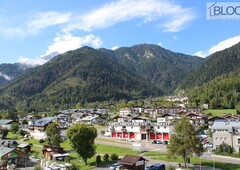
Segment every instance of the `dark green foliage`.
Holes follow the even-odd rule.
[[[4,94],[8,94],[3,103],[9,106],[18,106],[17,109],[27,109],[27,111],[39,111],[47,109],[52,110],[56,110],[63,108],[75,107],[80,102],[86,103],[87,102],[103,101],[108,100],[132,99],[143,98],[149,96],[154,96],[162,94],[161,90],[154,85],[146,81],[135,73],[129,71],[114,59],[99,51],[88,47],[81,47],[83,48],[63,54],[55,58],[43,65],[29,70],[6,86],[3,90]]]
[[[80,169],[76,166],[78,165],[72,164],[71,168],[70,166],[69,169],[70,170],[78,170]]]
[[[41,66],[28,70],[23,74],[5,86],[0,93],[0,97],[3,99],[0,103],[0,109],[6,109],[15,107],[18,111],[33,112],[46,111],[46,107],[48,111],[78,107],[78,108],[87,103],[109,101],[117,101],[123,99],[130,100],[155,96],[159,96],[163,95],[163,91],[166,93],[173,92],[180,81],[188,72],[201,63],[204,59],[172,52],[155,45],[145,45],[137,45],[130,48],[123,48],[113,51],[105,50],[107,49],[96,50],[89,47],[83,47],[77,50],[68,52],[58,56]]]
[[[96,157],[96,165],[98,166],[101,162],[101,157],[102,156],[98,155]]]
[[[238,70],[234,72],[231,72],[228,74],[220,76],[207,83],[206,83],[199,87],[193,89],[188,92],[191,101],[189,102],[192,102],[197,99],[199,100],[201,104],[205,103],[209,103],[211,109],[221,108],[224,109],[234,109],[236,104],[240,102],[240,93],[235,90],[238,87],[240,87],[240,70]],[[238,104],[236,108],[238,111]]]
[[[111,154],[110,157],[110,159],[114,161],[117,160],[118,160],[118,155],[114,153],[115,154]]]
[[[208,82],[215,78],[224,74],[227,74],[238,69],[240,65],[240,43],[237,44],[227,49],[215,53],[206,58],[204,62],[200,67],[193,71],[188,75],[186,79],[183,80],[180,86],[180,88],[186,89],[200,86],[204,83]]]
[[[106,152],[106,154],[104,154],[103,159],[106,163],[107,162],[109,161],[109,156]]]
[[[178,156],[182,156],[186,167],[188,160],[193,153],[195,153],[200,156],[202,152],[203,148],[200,142],[196,137],[196,132],[194,128],[190,123],[188,119],[184,118],[183,117],[180,121],[175,124],[174,128],[175,134],[171,135],[171,139],[169,145],[167,146],[167,150],[170,157]]]
[[[1,137],[4,139],[8,134],[9,130],[5,128],[2,128],[1,133]]]
[[[221,143],[218,147],[218,152],[221,153],[223,152],[223,145]]]
[[[48,142],[49,145],[56,146],[60,146],[61,140],[61,135],[60,137],[61,131],[59,127],[56,123],[52,123],[48,125],[46,131],[47,138]]]
[[[12,78],[14,78],[20,75],[27,69],[28,69],[27,67],[19,64],[0,64],[0,71],[1,73],[6,75]],[[0,87],[1,89],[1,85],[4,83],[8,82],[10,80],[5,79],[0,76]]]
[[[22,136],[26,135],[25,134],[24,130],[20,129],[18,133]]]
[[[39,143],[44,143],[45,142],[42,138],[41,140],[40,138]]]
[[[67,138],[68,138],[73,149],[82,157],[85,164],[85,165],[87,164],[87,160],[95,155],[95,150],[94,141],[97,136],[97,129],[92,126],[86,124],[79,123],[75,124],[67,129]]]
[[[137,45],[127,48],[120,48],[114,51],[104,49],[100,49],[117,60],[121,65],[126,66],[129,71],[134,72],[141,77],[154,84],[158,85],[160,89],[163,89],[165,93],[172,93],[178,85],[181,80],[194,68],[198,66],[203,62],[202,58],[190,56],[179,53],[175,53],[163,48],[156,45],[146,44]]]
[[[28,123],[28,122],[25,118],[22,122],[23,125],[27,125]]]
[[[229,145],[228,144],[227,149],[228,154],[232,154],[233,151],[231,146]]]
[[[14,122],[14,123],[11,124],[11,132],[15,134],[18,132],[19,128],[19,124]]]

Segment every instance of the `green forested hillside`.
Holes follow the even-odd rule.
[[[240,43],[237,44],[229,48],[222,51],[217,52],[207,57],[202,65],[198,68],[192,71],[180,84],[179,88],[182,89],[187,89],[200,86],[204,83],[208,82],[213,79],[224,74],[227,74],[240,68]]]
[[[66,108],[75,107],[78,102],[83,103],[87,102],[111,100],[130,99],[143,98],[149,96],[157,96],[162,95],[162,92],[152,84],[146,81],[135,74],[127,71],[126,69],[115,60],[107,56],[103,53],[97,50],[87,47],[83,47],[83,48],[73,51],[68,52],[55,58],[43,65],[29,70],[6,86],[1,90],[2,106],[8,105],[17,107],[17,109],[24,108],[31,108],[36,110],[53,109]]]
[[[150,82],[156,84],[159,88],[163,90],[165,94],[172,94],[177,86],[178,86],[180,81],[185,78],[185,77],[190,71],[199,66],[200,66],[204,59],[203,58],[191,56],[179,53],[175,53],[161,47],[157,45],[141,44],[140,45],[136,45],[132,47],[123,47],[118,49],[114,51],[103,49],[101,50],[110,55],[117,60],[120,64],[124,66],[129,70],[135,73]]]
[[[0,73],[5,75],[9,77],[10,78],[14,78],[20,75],[27,69],[28,69],[27,67],[20,64],[0,64]],[[8,82],[9,80],[0,75],[0,85],[2,85],[4,83]]]
[[[193,89],[189,91],[189,96],[191,100],[191,102],[199,103],[197,104],[209,103],[211,109],[221,108],[225,109],[226,108],[231,109],[235,108],[235,104],[238,104],[240,101],[240,94],[238,90],[240,86],[240,69],[236,70],[238,71],[231,72],[228,74],[223,75],[216,78],[207,83],[203,84],[202,86],[196,87]]]

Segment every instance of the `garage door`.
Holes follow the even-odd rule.
[[[112,133],[112,137],[116,137],[116,133]]]
[[[169,140],[169,134],[165,133],[163,135],[163,140]]]
[[[118,133],[117,136],[118,138],[122,138],[122,133]]]
[[[155,139],[155,133],[150,133],[150,139]]]
[[[130,138],[133,139],[135,138],[135,133],[130,132],[132,133],[130,133]]]
[[[162,140],[162,134],[161,133],[157,133],[157,135],[156,133],[157,139]]]

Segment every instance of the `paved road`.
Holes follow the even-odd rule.
[[[117,146],[128,148],[138,149],[141,151],[150,151],[165,152],[167,151],[166,146],[167,145],[157,144],[151,144],[151,142],[147,141],[143,141],[139,142],[140,146],[138,147],[132,145],[135,143],[127,142],[125,143],[121,141],[121,143],[111,142],[111,140],[108,142],[97,140],[96,143],[104,144],[108,145]],[[226,163],[239,164],[240,166],[240,158],[234,158],[221,156],[215,155],[210,154],[212,153],[204,152],[201,157],[203,159],[212,160],[214,165],[214,162],[221,162]],[[161,161],[153,160],[149,160],[147,163],[147,165],[161,162],[167,164],[165,165],[170,165],[178,166],[178,164],[176,163],[172,163]],[[101,168],[96,168],[93,170],[98,170],[109,169],[108,167],[105,167]],[[212,170],[213,168],[202,167],[201,169],[203,170]],[[197,168],[195,166],[195,169],[200,169],[199,167]],[[148,159],[150,158],[146,157],[144,158]],[[98,137],[101,138],[105,138],[103,137]],[[111,139],[114,140],[116,139]]]

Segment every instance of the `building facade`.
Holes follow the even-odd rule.
[[[233,151],[238,151],[240,146],[240,121],[238,120],[217,120],[213,123],[211,131],[212,130],[213,145],[217,146],[221,144],[223,144],[231,146],[233,149]]]
[[[170,139],[170,135],[173,129],[173,123],[167,122],[166,123],[165,119],[159,119],[162,121],[155,122],[151,122],[149,119],[136,117],[137,118],[132,118],[130,121],[124,122],[120,119],[116,122],[109,123],[109,131],[111,132],[111,136],[112,138],[129,140],[133,141],[148,140],[156,140],[169,141]]]

